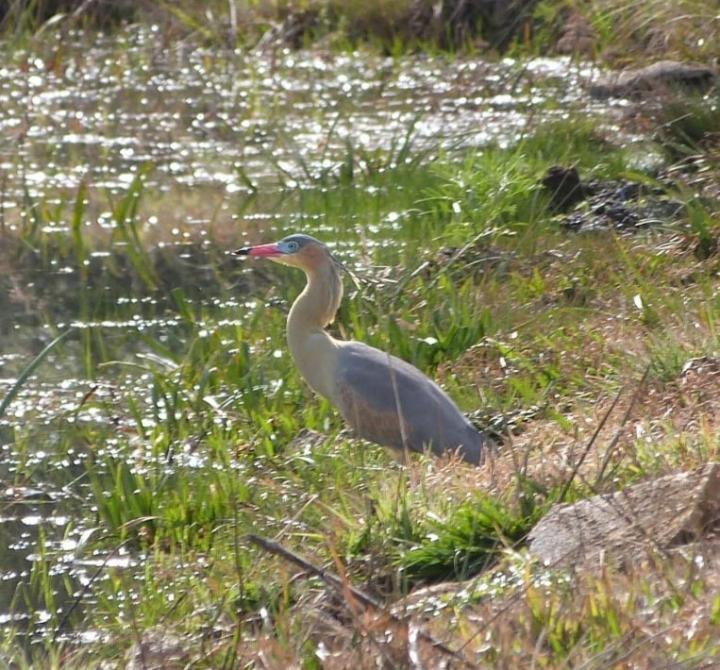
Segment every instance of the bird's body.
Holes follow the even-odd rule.
[[[344,418],[360,436],[368,440],[397,450],[423,452],[426,448],[438,455],[455,452],[466,461],[476,464],[482,462],[485,437],[473,427],[443,390],[413,366],[405,361],[360,342],[337,340],[324,329],[333,320],[342,299],[343,290],[338,264],[325,245],[307,235],[291,235],[277,244],[261,245],[237,250],[237,254],[264,257],[303,269],[307,277],[307,285],[291,307],[287,323],[287,336],[290,352],[303,377],[313,390],[326,398],[339,409]]]
[[[423,451],[427,447],[438,455],[458,450],[463,459],[478,464],[482,457],[483,437],[461,413],[444,391],[430,379],[425,377],[422,392],[417,386],[419,370],[405,361],[360,342],[342,343],[337,374],[337,397],[333,400],[345,419],[365,439],[399,450]],[[356,392],[357,387],[365,389],[363,393]]]

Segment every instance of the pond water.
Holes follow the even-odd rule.
[[[80,550],[95,532],[87,512],[89,491],[83,457],[66,447],[59,456],[55,451],[65,425],[113,421],[119,435],[128,417],[112,417],[111,407],[127,386],[148,400],[139,410],[148,426],[165,418],[151,415],[151,381],[146,373],[121,365],[144,360],[148,338],[170,348],[186,339],[189,326],[178,311],[177,287],[211,325],[240,323],[256,279],[224,253],[248,237],[265,239],[300,224],[306,232],[334,230],[326,221],[296,211],[298,192],[341,174],[350,154],[360,170],[367,162],[407,158],[407,145],[414,154],[513,142],[539,122],[584,112],[610,119],[611,107],[588,101],[581,82],[594,74],[590,68],[561,58],[488,63],[478,59],[410,56],[397,60],[370,54],[293,51],[233,52],[168,43],[153,29],[134,29],[114,37],[50,36],[31,51],[14,52],[0,68],[0,128],[6,140],[0,149],[0,241],[34,227],[21,254],[5,257],[0,284],[0,403],[27,364],[58,334],[71,327],[73,332],[43,362],[0,418],[0,626],[21,623],[40,635],[50,615],[34,597],[38,583],[71,580],[64,593],[79,592],[102,565],[129,566],[134,561],[126,551],[89,556]],[[386,240],[399,213],[393,212],[346,240],[340,253],[350,253],[360,238],[365,245]],[[122,232],[116,219],[128,193],[138,188],[137,174],[143,174],[143,206]],[[134,230],[152,247],[132,261],[136,275],[145,268],[151,276],[142,285],[125,279]],[[104,241],[95,249],[83,248],[80,264],[71,264],[74,220],[82,234]],[[47,551],[55,557],[50,575],[36,566]],[[75,598],[65,594],[56,604],[61,616],[69,611]],[[113,452],[113,440],[92,447],[99,453]],[[346,232],[361,224],[351,220],[339,223]],[[51,255],[65,243],[70,250],[63,257]],[[32,426],[32,440],[19,439]]]
[[[408,57],[398,60],[361,53],[342,54],[275,51],[268,53],[227,52],[163,44],[160,35],[141,31],[120,38],[100,38],[88,49],[84,35],[77,42],[45,45],[41,54],[20,53],[0,70],[0,93],[5,101],[1,129],[15,144],[5,143],[1,166],[5,174],[5,209],[21,203],[24,185],[34,199],[44,197],[52,188],[76,189],[83,180],[119,193],[126,189],[139,166],[151,161],[156,167],[151,185],[161,188],[220,186],[230,193],[247,191],[249,179],[254,185],[277,184],[279,176],[301,180],[307,167],[311,173],[330,168],[348,141],[366,150],[388,149],[413,129],[414,147],[451,147],[514,142],[530,122],[568,114],[589,104],[580,84],[596,72],[563,59],[538,59],[523,63],[509,59],[493,64],[479,60]]]

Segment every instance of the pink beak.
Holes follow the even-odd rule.
[[[232,252],[235,255],[240,255],[256,257],[272,257],[282,255],[282,252],[276,243],[269,243],[271,244],[266,244],[247,247],[242,248]]]

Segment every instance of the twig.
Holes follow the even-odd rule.
[[[615,408],[623,392],[625,387],[621,387],[615,397],[610,407],[607,411],[598,425],[592,436],[580,457],[576,463],[568,479],[565,484],[557,501],[559,503],[564,502],[566,496],[580,468],[598,437],[600,432],[607,422],[611,414]]]
[[[598,487],[603,478],[606,469],[609,464],[612,455],[620,439],[623,428],[629,419],[639,397],[641,390],[644,386],[650,371],[650,365],[648,365],[645,370],[634,392],[629,404],[615,433],[608,446],[599,472],[595,481],[595,487]]]
[[[342,580],[336,575],[311,563],[297,554],[287,549],[280,544],[267,538],[253,534],[247,534],[246,539],[268,552],[276,555],[300,567],[308,573],[319,578],[329,586],[345,594],[349,594],[366,609],[380,610],[397,624],[407,625],[405,618],[399,617],[387,611],[379,601],[371,596]],[[430,644],[436,649],[452,657],[460,662],[465,666],[471,668],[476,668],[477,666],[449,647],[426,632],[418,631],[417,636]]]
[[[77,607],[106,568],[109,562],[130,540],[126,539],[112,549],[106,556],[98,568],[83,586],[83,587],[77,594],[74,600],[55,629],[52,640],[56,642],[59,635],[64,629],[66,624]]]

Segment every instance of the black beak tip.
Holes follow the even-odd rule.
[[[245,247],[238,249],[231,252],[231,255],[238,256],[246,256],[250,254],[251,247]]]

